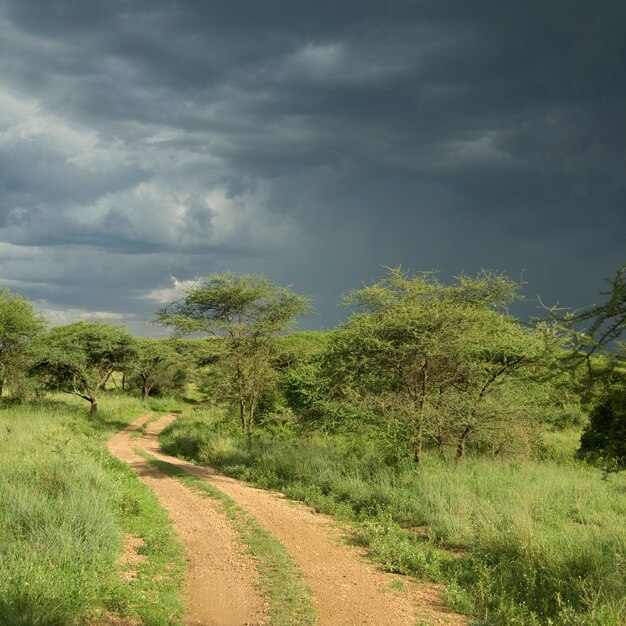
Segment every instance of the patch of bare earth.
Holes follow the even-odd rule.
[[[108,613],[103,616],[93,621],[89,622],[89,626],[142,626],[141,622],[133,618],[124,618],[117,616],[113,614]]]
[[[149,424],[142,439],[136,443],[150,454],[200,477],[233,499],[284,545],[304,573],[306,581],[313,593],[313,600],[319,615],[321,626],[412,626],[419,624],[461,626],[467,624],[465,617],[449,612],[441,599],[440,588],[436,585],[415,582],[408,578],[384,572],[365,559],[365,552],[344,542],[345,535],[330,516],[315,513],[308,507],[289,501],[282,495],[261,490],[215,472],[209,468],[199,467],[162,453],[158,444],[158,434],[176,418],[170,415]],[[401,586],[403,591],[393,591]]]
[[[118,564],[121,568],[119,574],[122,579],[132,579],[137,577],[138,571],[135,567],[147,560],[145,555],[140,554],[140,550],[145,546],[145,542],[142,538],[130,533],[125,533],[123,539],[123,552],[118,560]]]
[[[264,604],[257,591],[259,580],[254,559],[247,554],[229,521],[213,502],[194,493],[178,481],[165,475],[133,451],[138,442],[129,440],[131,433],[149,419],[148,414],[115,435],[109,442],[110,452],[130,465],[143,481],[152,489],[171,518],[175,531],[185,547],[188,561],[187,586],[187,612],[184,624],[207,626],[255,626],[267,623]]]

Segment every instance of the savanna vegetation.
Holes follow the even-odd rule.
[[[174,601],[176,578],[157,618],[145,613],[150,588],[135,594],[114,575],[122,530],[160,513],[131,475],[103,451],[102,439],[150,404],[160,410],[176,402],[182,416],[161,435],[165,450],[301,500],[349,522],[353,541],[367,547],[372,557],[390,570],[445,583],[447,601],[478,624],[616,626],[626,622],[626,374],[623,332],[626,325],[625,267],[618,269],[602,304],[569,314],[549,310],[535,323],[522,323],[508,312],[520,296],[518,285],[503,275],[488,272],[443,283],[435,273],[412,275],[392,268],[383,279],[344,296],[350,313],[345,324],[330,332],[293,332],[293,320],[310,310],[307,299],[260,276],[225,274],[208,277],[155,315],[155,323],[174,329],[172,339],[137,339],[119,327],[85,321],[49,330],[28,301],[5,290],[0,293],[0,420],[2,502],[18,502],[0,515],[0,548],[0,615],[29,615],[23,623],[84,623],[107,610],[140,615],[146,623],[168,623],[179,615]],[[155,552],[176,562],[176,546],[165,538]],[[80,587],[80,603],[67,600]],[[193,391],[194,404],[182,400]]]
[[[104,442],[129,421],[145,412],[147,408],[138,400],[109,393],[101,399],[98,421],[87,418],[81,400],[54,394],[27,404],[5,403],[0,414],[0,625],[5,626],[92,624],[113,623],[112,615],[137,619],[146,624],[165,625],[183,623],[180,596],[184,566],[182,551],[171,530],[168,519],[150,490],[139,482],[130,468],[107,453]],[[118,562],[128,533],[139,542],[142,561],[137,565],[120,566]]]

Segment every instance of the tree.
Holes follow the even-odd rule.
[[[602,463],[607,471],[623,471],[626,467],[626,412],[624,408],[626,401],[626,345],[620,341],[626,330],[626,264],[619,267],[610,282],[610,290],[601,294],[608,297],[604,302],[561,317],[552,312],[569,342],[569,351],[566,358],[561,360],[560,365],[571,372],[574,377],[579,378],[581,369],[586,374],[583,378],[582,396],[590,412],[590,421],[582,436],[579,455],[591,461]]]
[[[7,382],[15,383],[22,376],[26,369],[28,361],[27,349],[33,338],[43,331],[45,323],[42,317],[35,312],[32,304],[26,299],[3,288],[0,288],[0,398]]]
[[[578,456],[604,467],[605,472],[626,470],[626,376],[622,384],[616,385],[606,393],[603,399],[591,411],[589,423],[582,434]]]
[[[211,276],[186,291],[184,297],[157,312],[155,319],[157,324],[173,327],[178,335],[200,333],[223,338],[224,348],[219,358],[224,372],[223,388],[226,398],[236,403],[238,407],[242,431],[247,434],[252,433],[257,407],[262,394],[274,383],[274,373],[271,358],[275,345],[275,337],[290,326],[296,316],[306,313],[310,309],[307,299],[273,283],[263,276],[226,273]]]
[[[508,315],[485,308],[479,307],[463,313],[464,327],[456,345],[456,356],[458,367],[456,380],[446,396],[448,414],[452,410],[457,416],[453,424],[456,431],[456,446],[455,463],[457,467],[463,460],[468,439],[474,434],[491,437],[503,432],[509,437],[512,433],[512,426],[529,425],[537,416],[538,405],[533,403],[533,397],[529,393],[532,382],[522,375],[531,373],[543,359],[546,347],[542,333],[523,327],[513,318]]]
[[[48,387],[79,396],[90,403],[91,413],[96,413],[98,404],[98,392],[106,383],[114,371],[125,369],[133,359],[136,353],[134,340],[123,327],[115,326],[100,322],[87,322],[83,321],[51,329],[42,343],[41,353],[33,369],[35,373],[41,377]]]
[[[156,388],[164,388],[175,387],[169,383],[176,378],[180,378],[180,373],[184,368],[184,359],[177,349],[176,344],[169,340],[150,338],[137,338],[135,342],[137,354],[128,367],[128,371],[139,383],[143,399],[147,400],[151,392]]]
[[[345,301],[357,308],[348,321],[334,336],[326,358],[325,369],[334,382],[336,393],[384,417],[384,427],[411,444],[416,464],[420,465],[425,438],[435,442],[441,452],[452,440],[456,442],[455,465],[463,459],[468,438],[493,425],[514,418],[512,408],[497,400],[504,390],[504,384],[512,375],[538,358],[541,351],[539,335],[523,328],[503,311],[516,297],[517,284],[502,275],[484,272],[474,279],[462,276],[452,285],[442,285],[432,272],[410,277],[398,268],[390,270],[388,276],[371,286],[349,293]]]
[[[609,281],[612,290],[601,293],[608,296],[607,301],[600,305],[592,306],[575,313],[566,316],[565,320],[569,326],[573,327],[582,323],[590,322],[590,327],[581,333],[586,339],[580,336],[580,348],[588,354],[605,347],[611,342],[620,338],[626,329],[626,263],[618,268],[613,279]]]
[[[569,350],[561,365],[575,374],[583,365],[587,375],[585,382],[588,399],[593,395],[593,385],[599,377],[611,372],[616,364],[616,358],[623,361],[624,357],[615,354],[612,350],[626,330],[626,264],[618,268],[613,278],[609,282],[611,290],[600,294],[608,297],[604,303],[592,306],[561,316],[556,309],[551,309],[552,314],[569,343]]]

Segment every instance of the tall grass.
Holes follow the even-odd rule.
[[[432,457],[418,474],[410,464],[387,464],[388,452],[365,437],[273,440],[259,436],[249,441],[217,430],[212,417],[183,416],[161,436],[166,451],[181,454],[267,488],[278,489],[321,510],[356,522],[354,540],[369,547],[372,556],[388,569],[447,583],[447,599],[455,608],[474,614],[477,624],[615,626],[626,624],[626,480],[622,475],[607,483],[598,472],[569,460],[566,464],[551,460],[511,463],[471,457],[458,473]]]
[[[167,528],[167,519],[148,490],[141,485],[130,469],[108,455],[103,440],[124,424],[146,410],[141,403],[113,394],[101,402],[102,409],[96,418],[87,418],[87,403],[55,399],[28,406],[3,406],[0,410],[0,624],[4,626],[80,624],[99,619],[108,612],[151,616],[146,623],[165,624],[181,610],[170,596],[156,613],[150,605],[153,599],[145,597],[150,587],[139,591],[140,584],[130,585],[119,577],[117,562],[122,546],[122,532],[133,528],[139,535],[152,527]],[[161,541],[170,562],[178,558],[173,537]]]

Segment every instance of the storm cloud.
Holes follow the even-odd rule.
[[[440,269],[444,277],[490,268],[527,281],[526,294],[574,308],[594,302],[605,278],[626,260],[626,5],[618,0],[528,3],[397,0],[393,2],[242,0],[219,2],[1,0],[0,13],[0,278],[6,286],[33,299],[54,322],[93,318],[124,322],[140,334],[155,332],[144,325],[155,309],[197,278],[228,269],[262,273],[313,298],[318,312],[304,323],[309,327],[333,326],[345,313],[338,305],[340,293],[382,275],[384,266],[400,265],[411,271]]]

